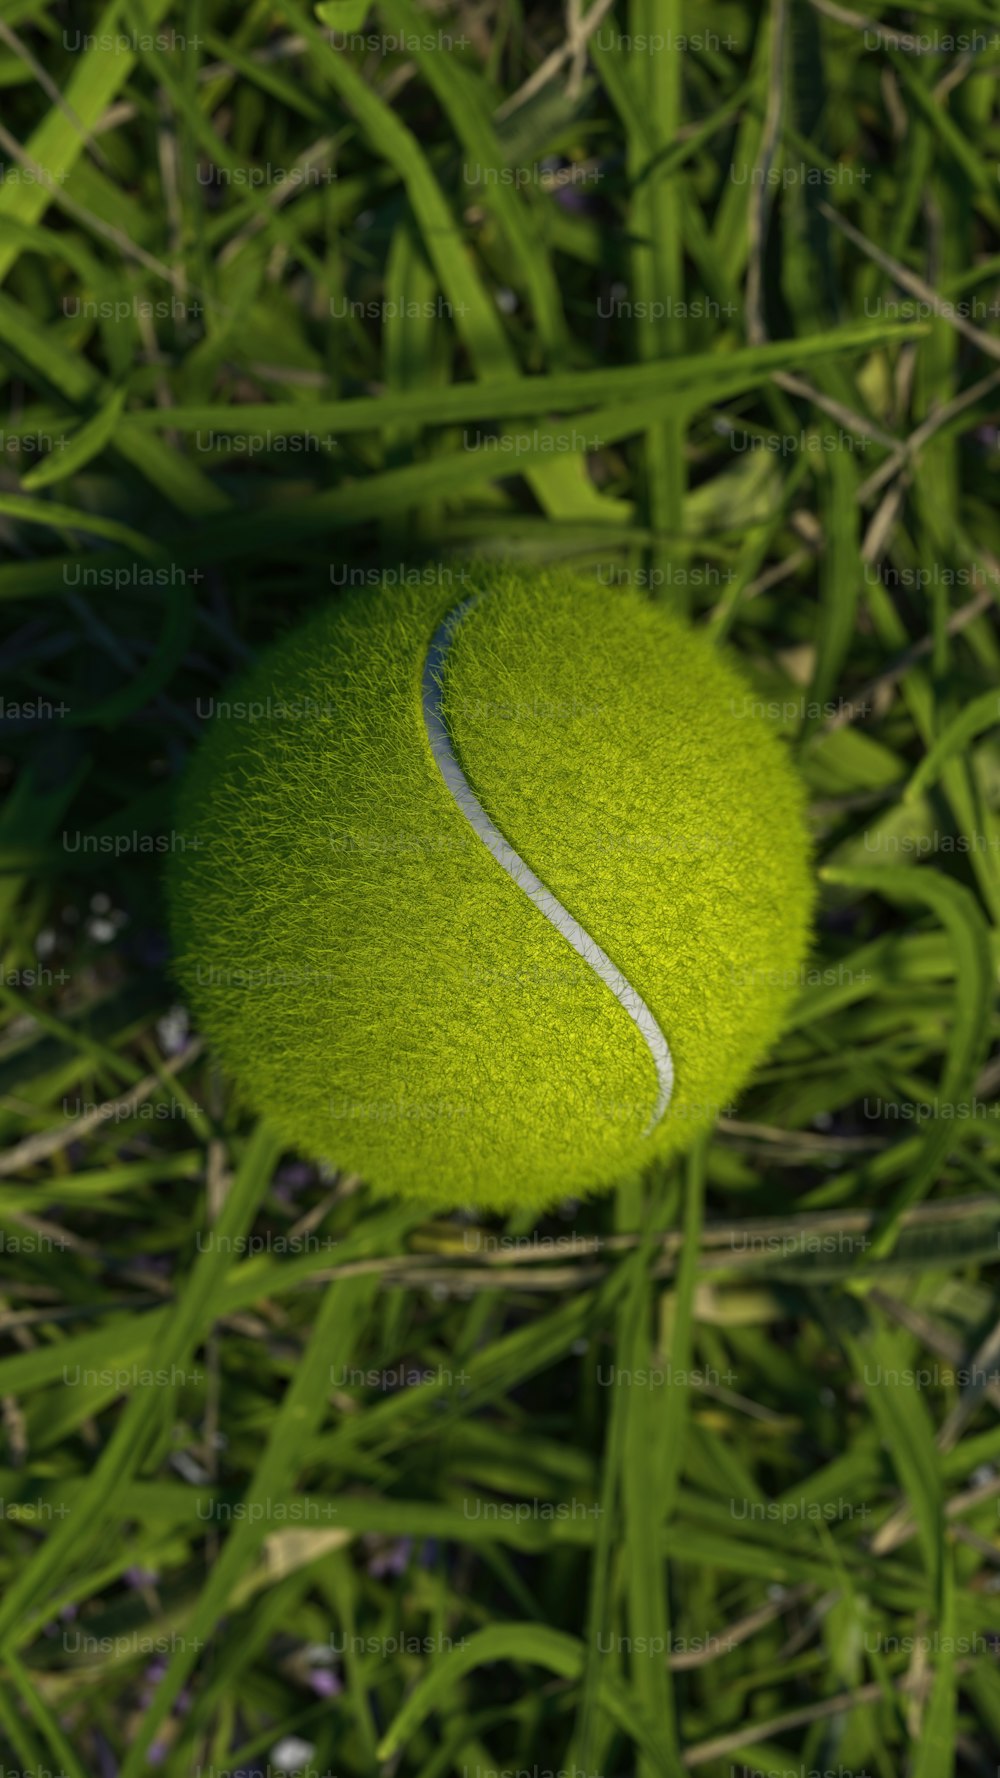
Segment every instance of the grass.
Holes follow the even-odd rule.
[[[1000,1726],[998,1539],[1000,684],[998,5],[976,0],[861,9],[817,0],[442,6],[131,0],[92,10],[6,0],[0,10],[0,270],[2,695],[0,1313],[0,1757],[16,1773],[275,1772],[481,1778],[503,1767],[656,1778],[753,1772],[923,1778],[993,1773]],[[642,586],[735,649],[809,785],[822,893],[814,954],[786,1032],[737,1105],[686,1161],[540,1224],[428,1217],[279,1150],[191,1030],[170,975],[161,886],[176,780],[212,700],[255,649],[347,584],[497,553]]]

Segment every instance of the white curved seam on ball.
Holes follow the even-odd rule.
[[[669,1105],[674,1086],[674,1065],[667,1038],[654,1015],[635,988],[588,933],[531,870],[491,820],[469,783],[456,756],[443,714],[443,678],[445,663],[459,625],[482,595],[473,595],[454,608],[442,621],[431,640],[424,666],[422,682],[422,704],[425,727],[433,758],[459,810],[499,864],[551,924],[611,990],[639,1032],[655,1066],[659,1092],[645,1135],[653,1133]]]

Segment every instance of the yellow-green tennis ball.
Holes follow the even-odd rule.
[[[607,590],[560,575],[489,568],[437,575],[428,585],[364,590],[332,602],[263,656],[216,715],[181,794],[171,898],[179,971],[200,1026],[249,1099],[299,1151],[357,1172],[381,1191],[411,1194],[432,1203],[537,1207],[617,1183],[655,1156],[682,1149],[723,1109],[779,1031],[806,951],[813,892],[801,789],[777,737],[755,714],[747,685],[702,635],[633,590]]]

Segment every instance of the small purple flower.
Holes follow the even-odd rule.
[[[316,1183],[315,1169],[306,1162],[289,1162],[282,1166],[276,1174],[272,1190],[277,1201],[288,1206],[298,1192],[307,1189]]]
[[[140,1692],[140,1704],[144,1710],[150,1708],[159,1685],[167,1672],[169,1663],[165,1657],[157,1656],[146,1668],[143,1675],[143,1682]],[[177,1712],[182,1713],[180,1696],[174,1707]],[[188,1707],[191,1699],[187,1695],[184,1708]]]
[[[117,1778],[119,1767],[110,1744],[102,1734],[95,1732],[94,1739],[100,1769],[99,1778]]]
[[[401,1575],[406,1571],[411,1557],[413,1538],[405,1537],[389,1544],[376,1552],[367,1564],[369,1574],[376,1578],[382,1578],[388,1575]]]
[[[163,1278],[172,1278],[175,1262],[173,1256],[169,1254],[148,1254],[143,1256],[143,1268],[155,1272]],[[152,1578],[156,1580],[155,1574]]]
[[[340,1694],[343,1690],[343,1682],[338,1674],[328,1669],[313,1669],[310,1674],[309,1683],[312,1690],[320,1697],[331,1698]]]
[[[276,1177],[282,1183],[287,1185],[294,1190],[300,1189],[314,1183],[315,1177],[315,1170],[309,1163],[300,1161],[286,1163],[279,1169]]]
[[[563,185],[558,187],[555,193],[555,201],[563,209],[574,214],[588,214],[592,208],[585,193],[578,188],[571,185]]]

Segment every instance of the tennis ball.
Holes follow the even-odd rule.
[[[606,589],[562,575],[486,567],[338,596],[264,654],[215,716],[182,789],[169,888],[179,974],[199,1025],[249,1099],[294,1149],[360,1174],[380,1192],[410,1194],[430,1204],[541,1208],[630,1178],[651,1159],[684,1148],[726,1105],[778,1032],[806,951],[813,893],[801,789],[775,733],[759,719],[746,684],[704,637],[633,589]]]

